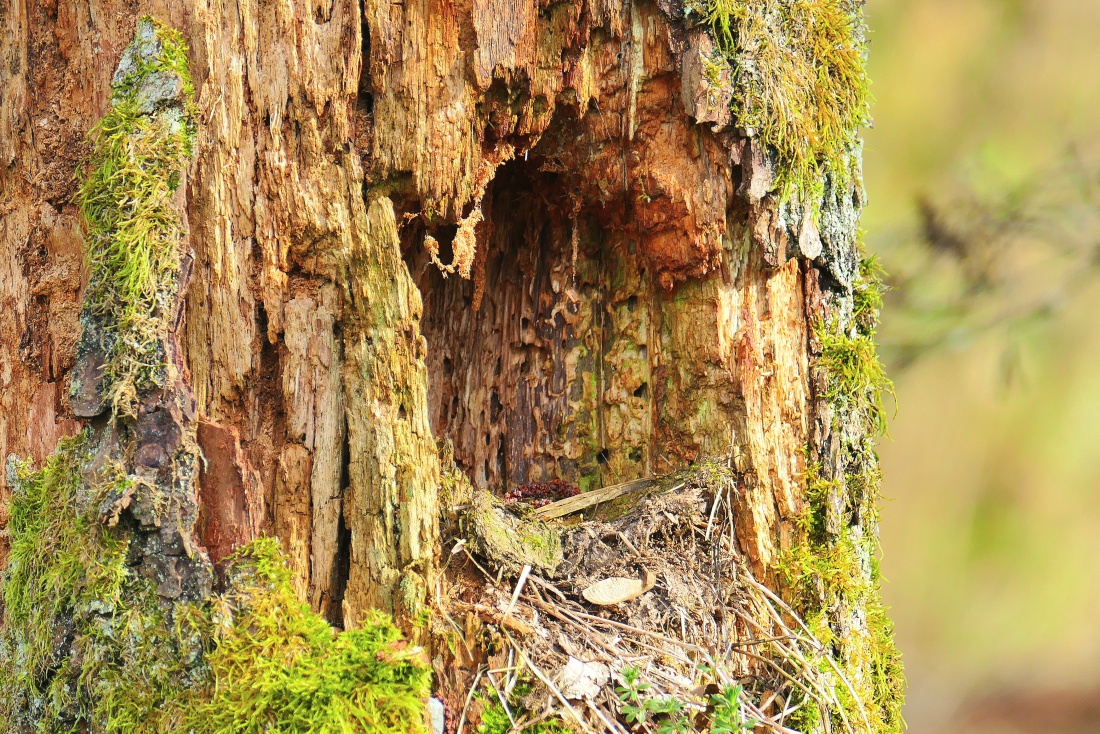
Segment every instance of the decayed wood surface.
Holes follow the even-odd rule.
[[[427,375],[423,360],[427,346],[417,327],[421,308],[420,297],[401,259],[394,212],[388,198],[374,199],[365,218],[366,237],[355,244],[348,280],[350,314],[345,327],[347,362],[345,373],[348,409],[350,487],[345,518],[352,535],[350,574],[345,602],[345,620],[350,623],[370,608],[390,609],[411,618],[422,610],[429,590],[434,588],[439,518],[438,490],[440,477],[437,450],[429,428],[427,416]]]
[[[185,193],[193,271],[183,324],[185,362],[202,424],[200,447],[229,465],[203,475],[203,500],[257,517],[209,543],[236,545],[263,531],[280,535],[304,596],[332,620],[352,624],[372,605],[414,615],[434,584],[439,469],[434,439],[451,437],[458,465],[484,488],[560,477],[592,488],[675,470],[698,458],[738,447],[747,477],[738,514],[738,542],[762,579],[801,504],[800,474],[809,431],[805,264],[794,260],[773,267],[751,237],[746,206],[737,194],[741,142],[729,124],[728,101],[700,69],[711,42],[704,29],[686,29],[662,3],[591,0],[547,5],[511,0],[304,3],[95,0],[36,3],[12,0],[0,20],[0,415],[0,451],[43,460],[60,438],[80,428],[66,400],[84,274],[72,176],[87,148],[83,138],[108,104],[110,75],[139,15],[147,12],[180,29],[189,42],[199,108],[198,145]],[[464,218],[476,241],[470,280],[442,275],[423,249],[430,234],[450,262],[455,229]]]

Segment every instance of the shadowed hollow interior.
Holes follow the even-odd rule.
[[[452,440],[456,461],[478,486],[496,490],[522,483],[564,479],[586,489],[677,469],[700,454],[722,451],[730,444],[731,413],[741,412],[728,373],[718,381],[691,372],[708,370],[708,360],[697,359],[705,335],[691,323],[717,325],[713,284],[728,268],[700,281],[679,282],[669,291],[658,284],[632,233],[617,224],[630,218],[630,197],[622,197],[614,211],[582,201],[569,173],[557,171],[537,145],[530,155],[504,164],[488,187],[482,205],[484,219],[477,227],[478,252],[470,281],[443,275],[417,243],[407,250],[410,269],[424,296],[423,332],[428,341],[429,405],[433,433]],[[437,232],[447,262],[454,227]],[[700,377],[697,396],[689,396],[696,377]]]

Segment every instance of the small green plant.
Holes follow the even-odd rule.
[[[633,724],[645,724],[648,718],[649,713],[641,696],[651,688],[650,684],[640,681],[640,670],[635,667],[626,667],[622,671],[625,686],[616,686],[616,690],[622,703],[622,712],[627,721]]]
[[[637,731],[650,732],[657,734],[693,734],[699,731],[686,703],[672,696],[652,697],[647,695],[652,688],[650,684],[641,680],[641,671],[635,667],[625,667],[621,672],[624,684],[615,688],[620,700],[620,710],[624,717]],[[738,685],[726,685],[721,692],[710,697],[713,710],[709,726],[704,730],[709,734],[742,734],[753,731],[756,721],[744,719],[741,710],[742,687]]]
[[[687,734],[696,730],[691,718],[686,713],[687,709],[684,703],[672,697],[665,697],[647,702],[646,704],[653,714],[661,716],[656,722],[656,728],[657,734]]]
[[[753,731],[757,722],[751,719],[747,720],[743,717],[740,703],[743,690],[741,685],[726,685],[719,694],[714,694],[711,699],[714,710],[712,717],[711,734],[740,734]]]
[[[509,707],[519,726],[519,730],[528,734],[572,734],[572,730],[562,721],[556,718],[542,719],[526,724],[530,717],[530,712],[523,706],[523,701],[533,690],[530,682],[521,678],[513,688],[508,698]],[[512,722],[495,692],[491,694],[479,691],[476,697],[483,705],[480,724],[477,730],[478,734],[508,734],[514,731]]]

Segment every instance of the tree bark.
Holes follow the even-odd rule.
[[[336,627],[353,629],[377,610],[392,614],[407,634],[434,649],[437,677],[458,688],[454,717],[482,659],[449,653],[422,620],[439,608],[456,573],[442,545],[454,512],[441,488],[456,467],[475,488],[496,493],[559,479],[582,490],[677,472],[709,458],[728,456],[737,476],[733,513],[736,554],[755,578],[796,606],[806,603],[798,581],[781,572],[785,557],[807,543],[806,516],[823,506],[828,548],[849,531],[873,538],[876,467],[864,393],[882,388],[836,382],[831,337],[873,331],[859,305],[862,280],[855,229],[862,194],[857,181],[827,184],[820,226],[783,208],[774,185],[774,154],[730,113],[735,89],[711,27],[679,2],[611,0],[552,3],[508,0],[290,1],[14,0],[0,12],[0,450],[41,465],[64,438],[101,419],[73,408],[79,374],[88,270],[75,176],[90,149],[87,134],[110,107],[112,75],[143,14],[182,32],[196,89],[194,151],[177,199],[182,220],[180,311],[169,336],[179,362],[165,406],[196,446],[195,512],[177,523],[215,567],[261,534],[279,537],[298,596]],[[839,599],[818,593],[838,640],[866,621],[865,599]],[[0,476],[0,528],[13,486]],[[859,3],[839,3],[860,27]],[[857,572],[875,583],[869,557]],[[886,674],[857,662],[858,676]]]

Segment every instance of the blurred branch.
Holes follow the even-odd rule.
[[[955,190],[917,199],[918,225],[905,234],[885,258],[892,273],[881,347],[884,356],[895,372],[942,348],[968,343],[989,332],[1002,332],[1006,346],[1004,363],[1010,371],[1017,362],[1017,335],[1026,327],[1049,320],[1079,290],[1094,280],[1100,270],[1100,161],[1088,159],[1072,148],[1056,163],[1011,186],[979,188],[980,174]]]

